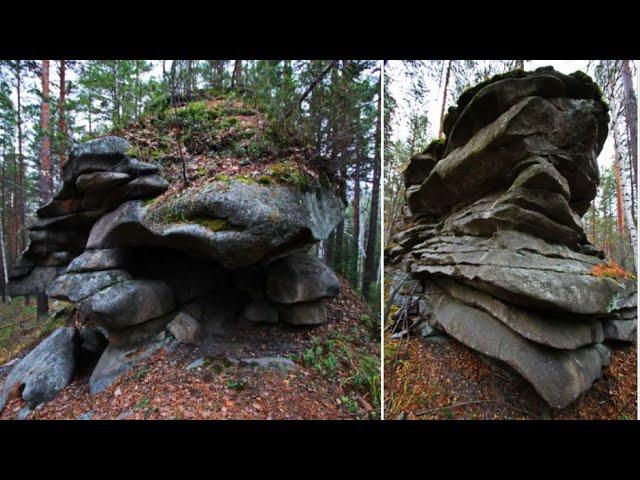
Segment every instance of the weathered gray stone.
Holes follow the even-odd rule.
[[[139,344],[131,346],[115,347],[111,344],[106,348],[91,375],[89,381],[90,389],[90,393],[94,395],[104,390],[110,386],[119,378],[124,374],[132,369],[138,363],[152,356],[163,345],[163,339],[157,339],[153,338]]]
[[[601,369],[604,363],[600,353],[593,345],[585,346],[572,350],[562,350],[546,348],[523,338],[491,315],[473,307],[464,304],[445,294],[437,297],[433,295],[435,309],[434,320],[439,328],[468,346],[485,354],[507,363],[527,379],[544,399],[554,408],[564,408],[590,387],[595,380],[601,376]]]
[[[190,252],[216,261],[228,268],[237,268],[254,264],[272,255],[282,254],[284,249],[293,250],[326,238],[342,216],[343,206],[335,194],[327,190],[320,189],[309,192],[302,192],[292,186],[248,184],[233,181],[228,183],[222,182],[213,182],[199,192],[177,197],[170,205],[145,205],[140,201],[128,201],[112,212],[103,216],[93,227],[86,248],[106,248],[134,246],[159,246]],[[212,228],[205,222],[197,223],[203,218],[224,220],[223,225]],[[183,218],[196,220],[176,222],[171,219],[171,211],[180,211]]]
[[[249,365],[253,365],[264,368],[270,367],[274,367],[288,370],[296,368],[296,364],[292,360],[282,357],[277,356],[273,357],[267,357],[245,358],[240,359],[240,363],[248,364]]]
[[[75,338],[77,333],[74,327],[64,327],[56,330],[33,350],[17,363],[8,376],[0,394],[0,411],[2,411],[8,395],[17,385],[24,385],[21,395],[25,402],[34,405],[46,402],[52,399],[65,387],[69,384],[73,376],[75,368]]]
[[[508,185],[513,177],[512,169],[520,162],[528,157],[541,154],[552,155],[560,171],[579,170],[581,176],[566,176],[574,201],[592,198],[595,194],[598,175],[596,157],[599,150],[596,144],[597,128],[595,118],[599,104],[581,100],[567,100],[568,110],[560,110],[551,102],[539,97],[527,97],[512,107],[494,121],[481,129],[462,147],[455,150],[438,162],[428,177],[419,188],[407,197],[412,213],[425,212],[442,213],[464,200],[475,200],[489,190]],[[579,150],[566,151],[563,147],[571,137],[593,139]]]
[[[115,172],[124,173],[134,177],[146,175],[152,175],[160,172],[160,165],[147,163],[134,158],[127,157],[116,165],[113,170]]]
[[[42,218],[35,220],[29,227],[30,230],[40,230],[52,228],[63,228],[86,227],[93,225],[97,219],[101,217],[104,212],[101,210],[93,210],[91,211],[85,211],[63,215],[63,216]]]
[[[630,320],[606,320],[603,324],[604,335],[605,339],[628,342],[635,342],[637,339],[637,321],[635,318]]]
[[[82,273],[71,273],[59,276],[47,289],[46,292],[49,297],[70,301],[76,303],[102,290],[114,285],[131,279],[129,273],[123,270],[109,270],[107,271],[102,271]]]
[[[87,250],[82,254],[74,259],[67,267],[66,273],[77,273],[102,270],[119,269],[126,267],[129,263],[131,255],[130,251],[123,249],[100,249],[96,250]]]
[[[169,186],[168,182],[158,174],[137,177],[125,184],[120,186],[109,193],[102,203],[102,208],[106,210],[110,210],[127,201],[138,199],[151,198],[162,194]]]
[[[190,315],[184,312],[181,312],[176,315],[172,321],[167,324],[167,328],[176,339],[182,343],[198,345],[201,343],[201,331],[200,324]]]
[[[38,209],[36,213],[39,218],[45,218],[62,216],[78,212],[81,208],[81,203],[80,199],[70,199],[66,200],[52,200],[42,207]]]
[[[340,283],[333,271],[317,258],[305,255],[293,255],[274,261],[267,269],[266,292],[268,298],[274,302],[290,304],[315,300],[326,297],[338,296],[340,289]]]
[[[78,145],[73,148],[71,152],[71,160],[82,161],[94,157],[100,157],[125,156],[129,147],[128,142],[123,137],[109,136],[105,136]]]
[[[148,341],[153,338],[159,340],[165,336],[165,330],[166,326],[175,316],[174,312],[169,313],[144,322],[127,327],[115,330],[108,330],[109,345],[115,348],[127,347]]]
[[[113,189],[129,181],[131,177],[127,173],[109,172],[96,172],[79,175],[76,181],[76,187],[78,191],[87,194]]]
[[[394,292],[404,271],[411,274],[395,303],[410,302],[410,315],[424,317],[431,326],[443,331],[476,350],[512,365],[553,407],[564,407],[590,386],[610,359],[610,349],[601,342],[609,340],[631,341],[636,335],[637,283],[622,276],[596,275],[594,268],[604,265],[604,253],[588,242],[581,219],[596,195],[599,179],[597,157],[607,137],[608,109],[593,81],[580,71],[567,76],[548,67],[531,72],[516,71],[494,77],[465,91],[444,118],[445,150],[413,157],[404,175],[406,189],[403,216],[408,227],[393,236],[384,258],[394,265],[386,268]],[[425,293],[406,293],[420,281],[425,285]]]
[[[164,282],[152,280],[130,280],[117,283],[96,293],[91,297],[90,316],[99,321],[106,328],[111,330],[133,326],[166,314],[175,308],[173,292]]]
[[[458,301],[482,311],[488,313],[525,338],[534,342],[559,349],[573,350],[579,347],[596,343],[601,343],[604,339],[602,325],[597,319],[587,319],[581,320],[567,316],[549,313],[541,314],[506,304],[487,294],[450,280],[435,279],[437,285]],[[471,317],[468,321],[474,321]]]
[[[7,293],[12,296],[30,295],[39,292],[44,292],[55,279],[58,274],[58,267],[35,267],[28,275],[17,278],[12,278],[7,287]]]

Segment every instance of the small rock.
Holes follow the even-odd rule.
[[[280,368],[289,369],[295,368],[296,364],[291,360],[284,357],[277,356],[273,357],[267,357],[245,358],[240,359],[241,363],[252,365],[256,365],[260,367],[268,367],[275,366]]]
[[[23,407],[16,413],[15,419],[18,420],[26,420],[33,410],[30,405],[27,405]]]
[[[419,326],[420,335],[423,337],[427,337],[438,334],[428,323],[424,322]]]
[[[203,357],[194,361],[186,367],[186,370],[190,370],[204,366],[205,362],[205,358]]]
[[[201,342],[201,328],[199,322],[186,312],[179,312],[172,321],[167,324],[167,328],[172,335],[180,342],[188,344],[199,345]]]
[[[90,411],[85,412],[77,417],[76,420],[92,420],[92,417],[94,413],[91,409]]]

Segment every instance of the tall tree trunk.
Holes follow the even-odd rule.
[[[7,254],[5,247],[5,223],[6,217],[5,213],[6,207],[6,162],[7,158],[4,151],[3,152],[1,190],[0,220],[0,253],[2,265],[2,298],[4,303],[7,303],[8,299],[7,291],[8,285],[8,277]]]
[[[66,110],[66,60],[60,60],[59,65],[59,81],[60,85],[59,90],[59,98],[58,107],[59,113],[58,124],[58,128],[60,135],[58,154],[59,160],[59,169],[60,173],[66,161],[67,135]]]
[[[17,246],[16,254],[26,246],[27,240],[25,225],[26,214],[25,210],[26,205],[24,184],[25,174],[25,169],[23,151],[22,107],[21,90],[21,66],[18,62],[16,69],[16,84],[17,106],[18,151],[18,163],[19,167],[17,187],[18,187],[18,223],[16,231],[19,235],[20,240]]]
[[[596,211],[595,200],[593,200],[591,204],[591,234],[592,238],[591,243],[595,245],[597,244],[596,233]]]
[[[192,88],[193,78],[192,80],[193,72],[193,60],[188,60],[187,63],[187,68],[186,89],[186,96],[188,100],[191,99],[192,93]]]
[[[40,176],[39,180],[40,194],[40,201],[41,205],[46,204],[50,199],[52,192],[52,181],[53,177],[52,173],[51,154],[51,140],[49,135],[50,129],[49,92],[49,60],[43,60],[41,70],[42,95],[41,108],[41,123],[42,137],[40,153]]]
[[[242,60],[235,60],[234,69],[232,80],[232,84],[231,88],[234,89],[239,90],[243,87],[242,70]]]
[[[354,187],[353,210],[353,233],[352,244],[353,264],[351,268],[353,275],[353,280],[352,284],[355,285],[357,290],[360,283],[359,280],[359,260],[360,256],[359,251],[360,223],[360,166],[361,162],[360,153],[356,157],[356,161],[354,177]]]
[[[515,69],[520,69],[524,70],[524,60],[515,60]]]
[[[618,251],[618,262],[622,265],[624,265],[625,252],[624,251],[624,218],[622,194],[622,184],[620,164],[621,160],[619,152],[616,149],[614,163],[616,187],[616,208],[617,206],[616,228],[618,235],[618,243],[617,247]]]
[[[176,76],[177,60],[172,60],[169,79],[170,88],[171,106],[175,105],[177,94],[177,80]]]
[[[362,293],[368,300],[372,300],[371,295],[370,288],[375,279],[375,275],[377,270],[376,261],[376,245],[378,226],[378,209],[380,190],[381,160],[381,131],[382,97],[381,91],[382,81],[382,69],[380,69],[380,74],[378,86],[378,121],[376,122],[375,141],[375,156],[373,168],[373,177],[371,197],[371,202],[366,250]]]
[[[623,208],[631,243],[632,254],[634,270],[637,264],[636,256],[637,248],[637,230],[634,217],[634,211],[631,205],[631,193],[630,195],[631,183],[627,174],[628,170],[622,167],[618,169],[623,176],[621,179]],[[614,149],[617,158],[621,158],[620,153],[620,148],[617,130],[614,122],[613,128],[614,140]]]
[[[114,81],[113,94],[113,117],[112,122],[114,128],[118,129],[120,125],[121,95],[121,88],[119,70],[119,61],[114,59],[113,68]]]
[[[438,137],[441,138],[444,134],[444,123],[445,109],[447,98],[447,94],[450,77],[451,66],[452,60],[449,60],[448,63],[446,73],[444,86],[443,93],[443,97],[441,109],[440,122],[440,127]]]
[[[637,121],[638,109],[636,96],[633,89],[633,85],[630,64],[630,60],[623,60],[622,71],[622,77],[625,102],[624,101],[625,115],[629,134],[631,158],[631,165],[633,173],[633,183],[635,186],[635,180],[637,176],[638,148]]]

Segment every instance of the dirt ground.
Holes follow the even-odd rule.
[[[408,340],[392,340],[387,336],[385,340],[385,418],[390,419],[521,419],[636,419],[637,374],[636,345],[614,347],[609,367],[604,369],[603,377],[595,382],[591,389],[583,394],[570,406],[561,410],[551,409],[527,382],[515,373],[482,356],[464,345],[449,337],[440,342],[413,336]],[[395,375],[391,370],[398,350]]]

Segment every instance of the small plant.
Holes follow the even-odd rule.
[[[141,381],[148,373],[150,369],[149,365],[144,365],[137,370],[134,377],[137,382]]]
[[[231,379],[227,381],[227,387],[231,389],[237,390],[241,390],[245,388],[246,384],[246,382],[242,379],[235,380]]]
[[[149,405],[150,401],[148,397],[146,397],[144,398],[138,402],[136,404],[134,407],[136,409],[144,409]]]
[[[349,413],[356,413],[359,409],[358,403],[354,399],[346,395],[341,397],[341,402],[346,408]]]

